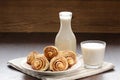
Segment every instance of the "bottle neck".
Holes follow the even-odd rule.
[[[71,19],[60,19],[60,32],[72,32],[71,25]]]

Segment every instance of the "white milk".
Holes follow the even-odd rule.
[[[59,13],[60,21],[60,29],[55,39],[55,46],[60,50],[71,50],[75,52],[76,52],[76,38],[73,32],[72,33],[71,24],[72,13],[70,12],[61,12]]]
[[[104,54],[105,50],[105,45],[101,43],[83,43],[81,46],[83,56],[84,60],[84,63],[87,65],[95,66],[100,65],[103,63]]]

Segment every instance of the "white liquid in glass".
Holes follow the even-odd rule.
[[[83,45],[82,43],[82,47],[81,45],[83,55],[84,61],[85,64],[93,66],[96,65],[101,65],[103,62],[104,55],[105,49],[105,45],[100,43],[84,43]]]

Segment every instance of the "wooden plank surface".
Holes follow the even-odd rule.
[[[60,24],[59,23],[59,18],[58,13],[61,11],[72,11],[73,13],[72,24],[72,28],[74,32],[79,32],[84,33],[82,32],[95,33],[120,33],[120,1],[118,0],[0,0],[0,32],[58,32]]]

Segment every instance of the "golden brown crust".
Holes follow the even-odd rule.
[[[58,49],[54,46],[46,46],[44,49],[44,54],[49,61],[54,57],[58,55]]]
[[[33,51],[29,53],[27,57],[27,62],[30,66],[32,62],[36,57],[39,53],[35,51]]]
[[[65,57],[61,56],[57,56],[53,58],[52,58],[50,62],[50,70],[55,71],[63,71],[67,69],[68,69],[68,63]]]
[[[75,53],[72,51],[66,50],[68,51],[58,51],[58,49],[54,46],[46,46],[44,49],[44,54],[39,54],[38,52],[34,51],[30,52],[28,56],[27,57],[27,62],[31,67],[32,69],[37,70],[44,71],[50,69],[52,71],[62,71],[66,70],[72,66],[76,63],[76,53]]]
[[[65,57],[66,58],[70,68],[72,66],[76,63],[76,53],[75,53],[72,51],[60,51],[59,54],[60,55]]]
[[[40,55],[36,57],[34,61],[33,61],[31,65],[34,70],[38,70],[43,71],[47,70],[49,66],[49,62],[46,57],[42,54],[40,54]]]

